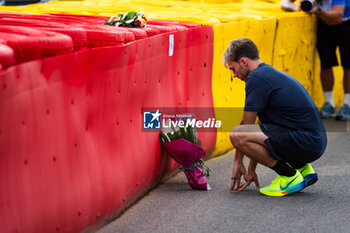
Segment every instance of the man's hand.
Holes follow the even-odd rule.
[[[241,183],[241,177],[246,175],[246,168],[244,167],[243,160],[244,154],[241,152],[236,147],[236,152],[235,154],[233,168],[231,180],[231,184],[230,191],[237,191],[240,189]],[[257,112],[251,111],[245,111],[244,110],[242,119],[240,125],[249,124],[254,124],[256,120],[257,116]]]
[[[314,2],[314,6],[309,12],[310,14],[318,12],[318,15],[319,17],[325,24],[330,25],[337,25],[342,23],[343,22],[343,18],[345,7],[345,5],[338,5],[332,6],[332,8],[331,10],[327,10],[317,11],[319,10],[319,6],[315,0],[313,0]]]
[[[231,180],[231,186],[230,191],[238,191],[241,185],[241,177],[244,176],[245,176],[246,172],[246,168],[245,168],[243,163],[241,162],[237,163],[234,163]]]
[[[256,187],[259,189],[260,187],[257,174],[256,174],[255,170],[248,169],[248,173],[244,176],[244,180],[246,180],[240,184],[240,186],[239,191],[243,191],[244,190],[253,182],[255,182]]]
[[[318,3],[314,0],[313,0],[313,4],[314,2],[313,7],[308,13],[312,14],[317,12],[319,8]]]

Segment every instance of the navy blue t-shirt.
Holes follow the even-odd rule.
[[[302,149],[316,155],[322,155],[325,149],[327,142],[327,138],[326,133],[317,108],[307,91],[298,81],[289,75],[277,70],[271,66],[261,62],[258,68],[250,72],[246,81],[246,90],[245,111],[254,111],[258,113],[258,117],[261,122],[267,124],[273,124],[287,129],[292,139]]]

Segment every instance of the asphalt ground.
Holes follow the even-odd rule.
[[[181,172],[164,182],[124,212],[119,218],[100,229],[97,233],[132,233],[151,232],[168,233],[232,232],[236,233],[243,232],[251,233],[258,232],[267,232],[272,233],[276,232],[321,233],[350,233],[350,184],[349,180],[350,170],[350,122],[340,122],[331,119],[323,121],[327,129],[328,141],[328,146],[323,156],[312,164],[319,177],[318,182],[297,193],[282,197],[270,197],[261,195],[253,183],[244,192],[229,192],[234,152],[230,151],[224,155],[207,161],[206,163],[212,170],[212,174],[209,180],[212,189],[208,191],[193,190],[189,187],[185,175]],[[257,171],[261,187],[268,185],[275,177],[275,172],[258,164]]]

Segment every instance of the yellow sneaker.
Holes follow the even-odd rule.
[[[301,174],[298,170],[296,170],[296,174],[292,177],[277,175],[276,179],[272,181],[270,185],[262,188],[260,189],[260,193],[261,193],[268,196],[284,196],[301,190],[305,188],[306,186],[306,182]]]
[[[317,174],[312,167],[311,164],[306,164],[305,166],[299,169],[297,169],[301,174],[306,181],[307,185],[308,186],[309,186],[317,182],[318,178],[318,176]]]

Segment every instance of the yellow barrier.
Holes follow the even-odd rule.
[[[255,21],[244,21],[235,23],[214,25],[214,46],[213,75],[212,84],[214,101],[214,105],[216,109],[216,117],[223,122],[224,127],[218,130],[216,147],[213,154],[216,155],[224,152],[232,147],[228,136],[231,128],[239,124],[241,119],[244,105],[245,93],[245,83],[237,79],[233,78],[229,70],[223,66],[222,56],[231,40],[241,37],[249,37],[256,43],[259,49],[261,58],[264,62],[271,64],[272,59],[273,43],[275,35],[276,23],[276,18]]]
[[[272,63],[276,68],[289,74],[294,77],[311,93],[312,89],[312,82],[314,78],[315,51],[316,37],[316,30],[315,26],[316,18],[308,15],[293,17],[283,17],[279,19],[276,34],[276,40],[274,46],[274,54]]]

